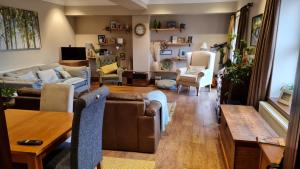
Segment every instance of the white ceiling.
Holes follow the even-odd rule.
[[[47,1],[53,3],[66,6],[103,6],[118,5],[113,2],[109,0],[44,0],[42,1]],[[223,2],[227,2],[238,1],[236,0],[139,0],[142,1],[146,4],[182,4],[199,3],[208,3]]]
[[[53,3],[66,6],[105,6],[118,5],[114,3],[109,0],[44,0],[42,1],[47,1]]]

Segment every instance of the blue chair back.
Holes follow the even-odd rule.
[[[110,93],[107,87],[104,86],[96,90],[80,97],[73,106],[76,106],[73,119],[72,133],[71,148],[71,169],[92,169],[97,166],[102,159],[102,135],[103,119],[106,96]]]

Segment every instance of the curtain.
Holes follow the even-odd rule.
[[[267,0],[261,29],[256,49],[255,59],[250,82],[248,97],[247,104],[253,106],[258,110],[259,101],[267,99],[268,92],[269,92],[271,77],[272,70],[274,57],[276,42],[276,38],[277,32],[278,22],[280,7],[280,0]]]
[[[236,44],[235,48],[241,50],[241,40],[247,40],[248,29],[249,15],[249,10],[250,6],[248,5],[245,6],[240,9],[240,14],[238,27],[236,40]]]
[[[234,35],[235,18],[235,17],[234,13],[232,16],[231,14],[228,30],[228,35]],[[226,61],[229,59],[231,59],[232,53],[232,49],[231,49],[227,51],[224,59]],[[228,42],[227,40],[228,45],[231,45],[232,47],[232,41],[231,43],[229,36],[228,38]]]

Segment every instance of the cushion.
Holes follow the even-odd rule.
[[[32,81],[37,81],[38,79],[33,73],[32,71],[31,71],[27,73],[22,75],[17,76],[18,79]]]
[[[64,70],[68,72],[71,76],[76,77],[82,77],[86,79],[87,79],[87,73],[86,75],[87,67],[85,66],[77,67],[67,66],[63,66]]]
[[[197,75],[187,74],[183,74],[185,75],[181,75],[179,78],[179,81],[187,82],[194,83],[192,82],[197,82]]]
[[[61,82],[63,84],[74,85],[74,88],[77,88],[87,84],[86,80],[82,78],[77,77],[73,77],[73,78],[66,79],[65,81]]]
[[[115,72],[118,68],[117,64],[115,61],[114,63],[107,65],[101,67],[101,69],[104,74],[107,74]]]
[[[64,79],[67,79],[73,77],[66,71],[63,70],[59,72]]]
[[[176,81],[174,80],[165,79],[163,80],[156,80],[155,83],[158,88],[163,89],[175,90],[176,88]]]
[[[39,70],[45,70],[54,69],[58,67],[61,67],[59,63],[51,63],[53,64],[48,64],[39,66]]]
[[[62,66],[58,66],[54,68],[53,68],[57,75],[59,79],[63,79],[63,77],[60,72],[65,70],[63,68]]]
[[[52,69],[47,69],[49,70],[38,71],[37,73],[39,77],[42,81],[42,82],[47,83],[55,83],[59,81],[59,79],[56,74],[54,70]]]
[[[205,66],[189,66],[189,67],[186,73],[187,74],[197,75],[198,73],[204,70],[205,70]]]

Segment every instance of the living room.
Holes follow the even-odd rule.
[[[6,148],[0,154],[0,168],[59,168],[68,166],[70,168],[153,168],[161,169],[176,168],[220,168],[297,168],[299,133],[299,75],[299,11],[300,3],[296,0],[144,0],[26,0],[21,2],[17,0],[0,0],[0,32],[1,146]]]

